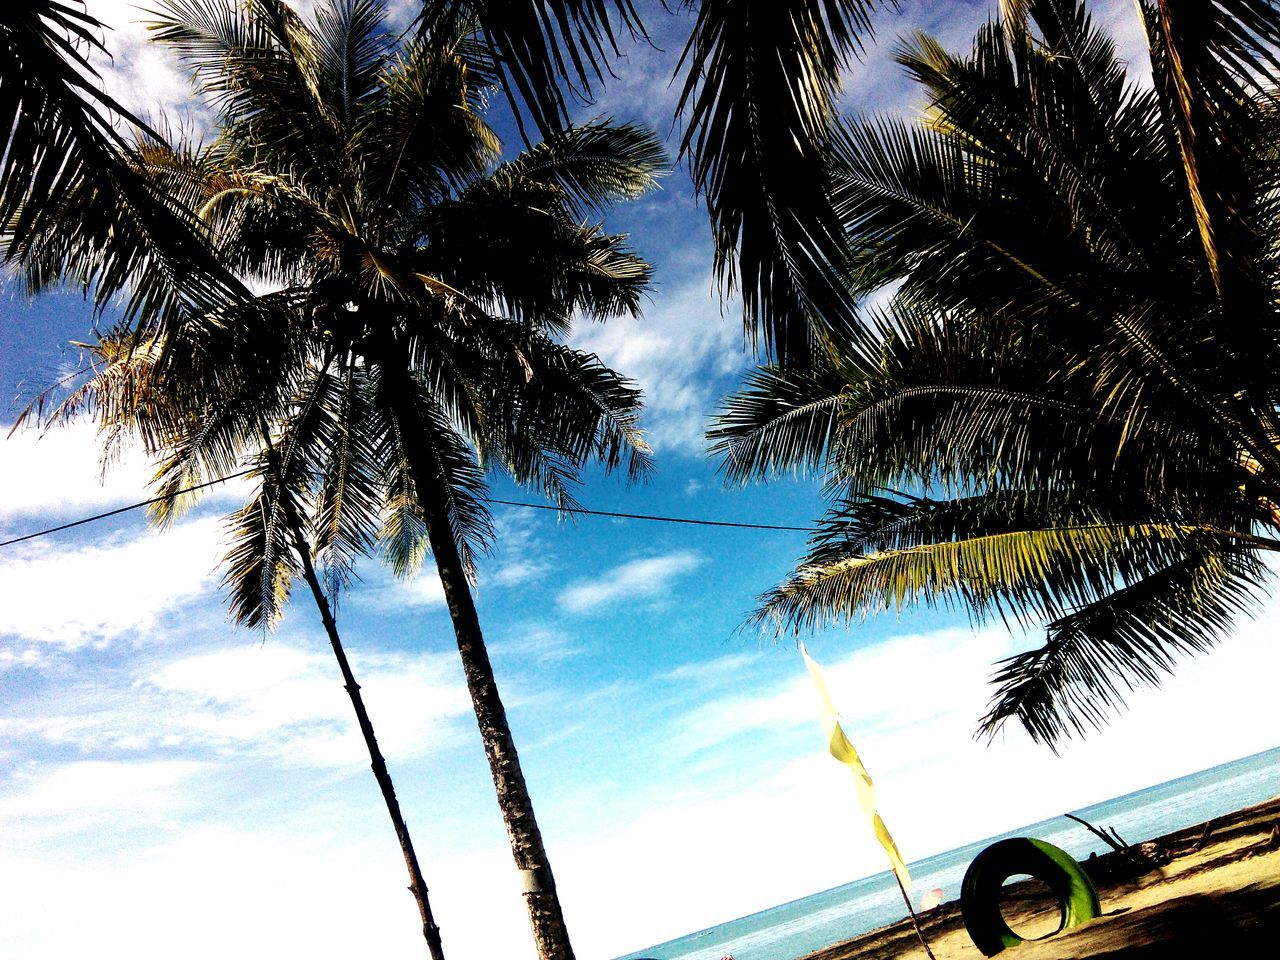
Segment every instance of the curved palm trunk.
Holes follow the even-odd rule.
[[[371,766],[396,832],[410,877],[409,889],[416,901],[420,912],[423,934],[432,960],[444,960],[439,928],[435,922],[429,904],[426,885],[414,850],[408,828],[402,816],[391,777],[379,747],[357,683],[346,656],[331,609],[314,569],[309,548],[299,529],[295,525],[293,531],[305,579],[310,588],[339,666],[371,760]]]

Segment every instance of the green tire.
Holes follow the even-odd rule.
[[[1000,907],[1003,884],[1011,876],[1026,874],[1045,883],[1059,902],[1061,918],[1057,932],[1074,927],[1100,914],[1100,905],[1095,888],[1079,863],[1066,852],[1047,842],[1030,838],[1010,838],[998,842],[982,851],[971,863],[962,882],[961,907],[964,924],[975,946],[987,957],[1024,942],[1005,922]]]

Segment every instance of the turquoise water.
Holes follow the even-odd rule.
[[[888,871],[627,955],[619,960],[715,960],[730,953],[738,960],[790,960],[903,918],[902,896]],[[1280,792],[1280,747],[1072,812],[1097,826],[1112,826],[1122,837],[1134,843],[1187,827],[1269,798]],[[1029,835],[1050,841],[1081,859],[1103,845],[1081,826],[1063,817],[1056,817],[910,864],[916,892],[941,887],[953,899],[972,856],[994,841],[1009,836]]]

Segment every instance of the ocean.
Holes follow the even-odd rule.
[[[626,955],[617,960],[717,960],[728,953],[738,960],[790,960],[899,920],[906,914],[893,874],[887,871]],[[1136,843],[1193,825],[1275,796],[1280,790],[1280,747],[1071,812],[1097,826],[1113,827],[1127,842]],[[917,903],[921,892],[941,887],[949,900],[957,897],[964,872],[975,855],[994,841],[1011,836],[1032,836],[1051,842],[1081,859],[1102,845],[1080,825],[1063,817],[1055,817],[910,864]]]

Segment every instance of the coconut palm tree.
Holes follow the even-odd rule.
[[[493,537],[485,499],[487,472],[494,468],[570,507],[579,468],[592,459],[637,479],[649,470],[648,451],[637,425],[638,391],[594,357],[559,342],[573,318],[637,312],[650,268],[590,219],[616,200],[649,190],[665,162],[656,140],[640,129],[597,123],[567,129],[506,163],[497,163],[499,143],[477,112],[492,78],[491,65],[464,34],[442,34],[400,45],[384,28],[373,0],[322,3],[309,24],[281,0],[166,0],[157,11],[154,38],[176,50],[220,115],[219,137],[207,147],[148,145],[145,169],[184,208],[200,212],[222,263],[272,289],[247,305],[233,300],[189,318],[155,341],[156,365],[134,344],[99,374],[112,388],[91,398],[108,430],[129,430],[164,459],[156,480],[164,517],[185,505],[179,493],[193,482],[252,464],[261,480],[258,496],[235,516],[227,577],[236,619],[248,624],[271,624],[300,574],[320,604],[346,581],[358,556],[379,546],[396,571],[410,574],[430,551],[440,576],[541,957],[573,957],[555,886],[483,639],[469,584],[476,556]]]
[[[872,36],[871,16],[879,0],[683,0],[678,6],[694,13],[694,24],[673,77],[681,88],[675,119],[685,125],[679,149],[711,217],[716,273],[725,289],[740,292],[745,326],[752,342],[782,363],[802,362],[812,348],[815,328],[852,318],[845,278],[846,248],[830,203],[826,160],[842,72]],[[544,134],[563,128],[573,102],[587,102],[606,85],[624,41],[648,41],[645,14],[630,0],[423,0],[422,27],[429,30],[461,22],[475,22],[518,119],[525,114]]]
[[[898,58],[925,88],[930,116],[923,126],[887,119],[848,128],[838,140],[835,207],[844,220],[865,291],[887,283],[888,310],[863,328],[832,334],[823,357],[803,373],[765,367],[726,406],[715,433],[731,479],[749,479],[795,464],[826,471],[836,499],[811,549],[792,577],[764,598],[762,617],[795,629],[918,600],[955,600],[972,611],[1046,623],[1046,643],[1002,663],[986,733],[1016,717],[1035,739],[1051,744],[1104,722],[1134,685],[1156,683],[1182,653],[1205,650],[1256,603],[1280,529],[1277,286],[1277,160],[1272,86],[1280,47],[1280,11],[1272,2],[1139,4],[1151,40],[1152,87],[1130,81],[1109,39],[1073,0],[1007,2],[1002,16],[979,32],[971,56],[954,55],[923,35],[903,45]]]
[[[233,518],[232,528],[238,540],[225,583],[235,583],[235,573],[247,567],[257,574],[259,586],[263,584],[254,532],[235,525],[274,513],[281,518],[287,552],[279,566],[294,576],[300,575],[310,591],[336,659],[382,796],[402,850],[409,876],[409,888],[419,908],[423,932],[432,960],[444,960],[440,931],[430,906],[427,887],[393,782],[339,632],[332,600],[333,584],[327,590],[316,570],[316,551],[294,487],[306,488],[308,478],[284,474],[265,419],[257,469],[241,471],[258,475],[256,495]],[[47,416],[50,425],[88,414],[98,422],[104,438],[103,461],[110,462],[124,437],[141,436],[149,453],[161,459],[160,473],[169,470],[172,453],[168,439],[200,427],[200,411],[190,406],[190,397],[176,404],[165,379],[167,348],[158,336],[142,339],[127,329],[119,329],[92,345],[92,359],[76,388]],[[243,624],[270,628],[279,617],[288,585],[268,581],[267,586],[278,590],[271,607],[261,603],[249,588],[236,612],[236,619]],[[194,501],[169,497],[150,504],[152,519],[164,525],[172,521]]]
[[[160,136],[101,89],[101,80],[89,61],[90,52],[103,48],[103,25],[76,4],[51,0],[15,0],[0,9],[0,129],[6,131],[6,148],[0,155],[0,236],[4,262],[18,265],[18,275],[33,293],[67,281],[80,284],[102,307],[122,296],[125,318],[146,317],[150,324],[163,324],[176,314],[200,309],[203,305],[247,296],[236,277],[212,257],[195,217],[171,203],[143,173],[136,140],[118,128],[131,128],[144,138],[158,141]]]

